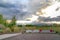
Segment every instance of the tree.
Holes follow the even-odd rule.
[[[7,27],[8,27],[8,23],[7,23],[6,19],[4,19],[3,24],[4,25]]]
[[[3,24],[3,16],[4,15],[0,14],[0,24]]]
[[[11,23],[13,24],[11,25],[16,25],[16,16],[13,16],[12,19]]]
[[[5,20],[2,14],[0,14],[0,24],[4,24],[2,25],[7,26],[7,25],[6,18]]]
[[[16,25],[16,16],[13,16],[12,19],[11,23],[7,26],[11,27],[15,25]]]

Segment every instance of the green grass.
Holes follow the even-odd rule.
[[[36,27],[36,29],[48,30],[50,30],[50,27]]]
[[[60,34],[60,27],[52,27],[52,29]]]
[[[48,30],[53,29],[54,31],[59,33],[60,35],[60,26],[51,26],[53,27],[49,26],[25,26],[25,29],[28,30],[37,30],[35,29],[40,30],[40,29],[44,30]],[[14,31],[19,32],[21,31],[22,27],[14,27],[16,26],[13,27]],[[1,30],[0,30],[1,33],[3,31]]]

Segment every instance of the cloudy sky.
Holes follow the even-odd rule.
[[[51,21],[53,19],[59,18],[60,15],[59,13],[60,11],[59,8],[60,8],[60,6],[57,5],[60,5],[60,3],[54,3],[54,4],[52,4],[52,5],[48,6],[49,3],[51,0],[0,0],[0,13],[3,14],[5,18],[11,19],[12,18],[12,16],[16,15],[16,17],[18,20],[23,20],[27,18],[32,17],[32,15],[35,15],[37,11],[38,12],[38,10],[40,10],[41,8],[46,7],[45,9],[43,9],[43,13],[47,13],[44,15],[43,16],[39,16],[39,18],[41,18],[42,20],[48,20],[49,16]],[[54,11],[56,8],[57,12]],[[56,6],[54,9],[54,6]],[[46,7],[47,5],[48,7]],[[59,7],[57,8],[57,6]],[[51,12],[50,10],[52,10]],[[53,13],[55,13],[55,15]],[[53,8],[53,10],[52,9]],[[58,14],[56,15],[56,14]],[[43,19],[43,18],[45,18]],[[48,2],[48,3],[47,3]],[[49,10],[50,9],[50,10]],[[59,10],[59,11],[58,11]],[[51,14],[51,15],[50,15]],[[47,17],[46,17],[47,16]],[[46,19],[45,19],[46,18]]]

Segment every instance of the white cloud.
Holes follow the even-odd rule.
[[[57,17],[57,16],[60,16],[60,2],[55,2],[54,4],[51,5],[51,6],[49,6],[46,9],[43,9],[43,12],[46,13],[44,16],[47,16],[47,17],[50,16],[52,18],[52,17]],[[58,11],[55,10],[58,9]],[[59,8],[59,9],[58,8]]]

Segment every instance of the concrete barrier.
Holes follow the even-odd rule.
[[[52,30],[26,30],[26,33],[56,33]]]
[[[26,30],[26,33],[28,33],[32,32],[32,30]]]

